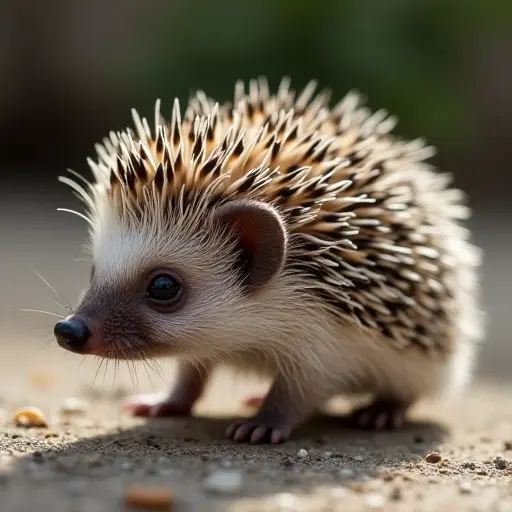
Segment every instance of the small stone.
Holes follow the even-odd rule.
[[[462,465],[462,467],[466,469],[475,470],[476,468],[476,464],[473,462],[464,462]]]
[[[275,497],[276,505],[279,510],[293,510],[296,506],[298,501],[296,496],[291,493],[284,492],[276,495]]]
[[[233,470],[220,470],[212,473],[204,480],[203,485],[204,490],[208,492],[220,494],[229,494],[236,493],[242,487],[243,477],[241,472]]]
[[[335,500],[340,500],[346,497],[347,493],[347,490],[343,487],[339,486],[331,489],[330,490],[330,496]]]
[[[68,415],[83,414],[86,412],[88,406],[86,402],[77,398],[73,397],[68,397],[63,403],[60,408],[61,415],[62,414]]]
[[[399,487],[395,487],[392,491],[390,495],[390,499],[394,501],[400,501],[402,498],[402,491]]]
[[[385,497],[381,494],[376,493],[372,493],[365,496],[365,501],[367,506],[372,509],[381,509],[385,506],[386,502],[386,501]]]
[[[354,461],[360,462],[364,461],[364,458],[362,456],[358,455],[357,455],[353,457],[352,457]]]
[[[472,487],[470,482],[468,481],[461,481],[459,485],[459,489],[462,495],[463,494],[470,494],[472,491]]]
[[[42,412],[39,408],[30,406],[19,409],[14,413],[14,417],[13,419],[16,426],[28,428],[33,427],[47,427],[47,423],[45,418]],[[12,438],[14,439],[14,434]]]
[[[480,476],[485,476],[489,473],[485,470],[479,470],[481,471],[477,471],[476,474]]]
[[[342,478],[351,478],[355,476],[355,472],[353,469],[346,467],[348,468],[344,468],[340,469],[339,474]]]
[[[427,462],[435,464],[440,462],[442,459],[441,455],[437,452],[429,452],[425,457],[425,459]]]
[[[309,455],[308,451],[304,449],[299,449],[297,453],[297,457],[301,458],[305,458],[309,456]]]
[[[87,488],[87,484],[84,480],[80,480],[76,479],[78,480],[72,480],[68,482],[66,486],[66,490],[69,494],[73,496],[77,496],[84,493]]]
[[[44,458],[42,453],[40,451],[36,451],[32,453],[35,462],[40,463],[44,462]]]
[[[503,470],[507,468],[508,466],[508,462],[501,457],[496,457],[493,461],[496,468],[496,469]]]
[[[172,510],[175,500],[175,496],[170,490],[165,487],[157,486],[149,486],[133,485],[126,490],[124,499],[125,503],[128,507],[135,507],[148,510]]]

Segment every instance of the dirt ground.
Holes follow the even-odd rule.
[[[191,511],[224,510],[235,511],[384,510],[423,511],[466,510],[499,511],[512,510],[512,455],[512,398],[507,388],[479,382],[459,404],[424,404],[413,411],[410,424],[401,432],[375,434],[348,429],[340,416],[347,408],[343,402],[332,404],[331,414],[315,418],[297,432],[292,441],[275,447],[236,445],[222,438],[230,417],[251,413],[240,404],[243,395],[264,389],[264,383],[237,379],[226,373],[219,374],[193,418],[146,421],[127,417],[120,411],[119,402],[127,392],[159,390],[168,386],[154,373],[147,374],[141,365],[134,385],[126,368],[120,370],[114,382],[114,370],[102,367],[95,378],[98,362],[67,354],[56,346],[37,351],[33,344],[16,341],[10,354],[2,351],[0,382],[0,508],[1,512],[49,511],[124,511],[123,494],[130,484],[161,484],[174,492],[176,500],[174,510]],[[49,428],[28,429],[15,427],[12,422],[12,410],[27,405],[40,407],[48,420]],[[83,413],[65,416],[58,409],[71,396],[82,398],[88,407]],[[235,482],[230,489],[218,484],[208,484],[212,476]],[[442,460],[428,463],[424,457],[431,451],[440,452]],[[172,381],[172,366],[170,362],[162,368]]]

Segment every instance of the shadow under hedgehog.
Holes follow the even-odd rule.
[[[420,398],[461,390],[470,378],[482,333],[478,278],[480,255],[460,222],[469,214],[461,193],[450,186],[450,178],[424,163],[434,152],[420,140],[407,142],[391,134],[396,121],[384,111],[370,112],[353,91],[332,109],[328,90],[316,95],[313,81],[297,96],[284,78],[276,94],[270,94],[266,79],[251,80],[248,93],[241,82],[236,85],[233,103],[218,105],[200,90],[191,98],[183,117],[176,99],[170,122],[164,120],[156,103],[154,129],[133,110],[135,131],[112,132],[97,148],[98,160],[88,160],[95,180],[60,178],[75,190],[88,208],[84,217],[90,225],[90,249],[93,260],[90,284],[73,313],[54,326],[58,345],[74,352],[114,359],[136,360],[170,356],[179,359],[178,378],[171,393],[158,398],[137,396],[125,405],[135,415],[158,416],[188,414],[203,392],[213,370],[222,363],[272,378],[272,385],[255,416],[233,423],[226,434],[235,441],[278,443],[288,438],[293,429],[335,395],[371,395],[370,404],[352,413],[355,424],[365,427],[390,428],[402,426],[407,409]]]

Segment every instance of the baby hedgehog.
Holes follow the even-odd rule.
[[[137,360],[173,355],[179,361],[177,381],[171,393],[157,399],[138,396],[127,404],[132,413],[143,417],[189,414],[215,367],[221,364],[271,377],[272,384],[256,415],[230,425],[227,435],[236,441],[281,443],[295,428],[333,396],[370,395],[371,403],[351,416],[361,427],[388,428],[401,426],[407,410],[417,399],[449,390],[460,390],[471,375],[480,333],[477,281],[479,253],[468,241],[468,232],[458,223],[469,214],[460,191],[448,187],[450,179],[423,162],[434,152],[421,141],[405,142],[390,133],[396,121],[384,111],[370,112],[356,93],[350,93],[331,110],[328,90],[316,95],[313,81],[297,96],[285,78],[273,96],[264,77],[250,82],[248,93],[240,81],[235,88],[234,103],[219,105],[199,90],[191,99],[183,116],[175,99],[170,122],[163,120],[156,102],[154,129],[133,110],[135,131],[112,132],[97,148],[98,161],[89,160],[95,183],[63,178],[86,203],[93,263],[90,284],[73,313],[54,327],[59,346],[74,352],[114,359]]]

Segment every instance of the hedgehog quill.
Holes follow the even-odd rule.
[[[189,415],[216,367],[223,364],[272,378],[272,385],[255,416],[232,423],[226,434],[235,441],[280,443],[329,399],[337,395],[371,397],[367,405],[352,412],[353,424],[368,428],[393,428],[402,426],[409,408],[422,398],[461,391],[470,380],[483,331],[478,282],[480,255],[463,223],[470,213],[462,193],[451,186],[451,178],[426,162],[435,152],[421,140],[405,141],[392,133],[397,121],[384,110],[371,112],[358,94],[352,91],[331,109],[329,91],[316,92],[316,81],[297,94],[285,77],[274,95],[263,78],[235,85],[234,102],[220,105],[201,91],[192,96],[183,114],[176,99],[169,120],[164,119],[157,101],[153,128],[133,110],[134,128],[111,134],[96,146],[97,158],[88,160],[95,180],[60,178],[80,196],[88,209],[82,215],[90,224],[91,282],[73,313],[55,325],[55,338],[65,350],[107,358],[135,360],[168,356],[178,359],[178,374],[173,390],[164,397],[132,397],[126,408],[138,416]]]

